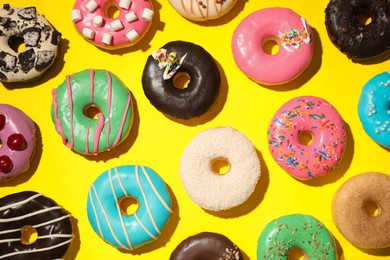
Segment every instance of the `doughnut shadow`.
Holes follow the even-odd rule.
[[[41,159],[42,155],[43,148],[42,139],[42,135],[39,127],[34,121],[34,123],[36,130],[35,134],[36,138],[35,149],[29,168],[26,172],[22,173],[14,178],[4,182],[5,183],[0,183],[0,187],[14,187],[18,185],[26,182],[33,176],[37,169]]]
[[[379,56],[368,59],[359,60],[355,59],[351,59],[352,62],[357,63],[364,65],[373,65],[377,64],[382,63],[390,59],[390,50],[389,50],[379,55]]]
[[[311,27],[312,32],[314,40],[314,50],[312,59],[310,63],[306,69],[296,78],[289,82],[283,83],[279,85],[274,85],[258,84],[261,86],[273,90],[282,92],[297,89],[305,84],[320,70],[322,62],[322,58],[323,50],[321,40],[318,32],[315,28]]]
[[[204,211],[208,213],[217,217],[224,218],[236,218],[249,213],[255,209],[261,202],[264,198],[267,189],[269,185],[269,171],[266,164],[260,151],[256,147],[256,152],[260,161],[261,167],[261,175],[255,188],[253,192],[249,197],[247,201],[242,204],[230,209],[219,211],[212,211],[204,209]],[[243,257],[247,260],[248,258]]]

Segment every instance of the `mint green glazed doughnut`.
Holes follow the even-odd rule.
[[[332,236],[324,225],[320,221],[313,217],[308,215],[295,214],[291,214],[276,219],[267,224],[258,239],[257,259],[275,259],[277,260],[288,259],[290,249],[295,248],[299,248],[305,253],[305,259],[328,260],[336,260],[337,258],[336,247]]]
[[[81,71],[75,74],[66,77],[64,82],[52,91],[52,102],[51,115],[57,131],[61,135],[63,143],[67,146],[82,154],[95,154],[114,148],[128,136],[133,122],[133,104],[130,91],[115,75],[108,71],[104,70],[94,70],[90,69]],[[95,109],[97,112],[95,117],[88,115],[88,109]]]

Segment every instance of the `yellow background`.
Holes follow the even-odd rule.
[[[273,219],[286,214],[297,213],[309,214],[321,220],[335,237],[340,259],[376,259],[390,256],[390,250],[360,250],[353,246],[338,232],[331,218],[331,200],[338,187],[349,178],[363,172],[374,171],[390,174],[389,151],[372,141],[364,131],[357,115],[357,104],[363,84],[377,74],[390,69],[389,55],[369,62],[357,63],[350,60],[333,46],[328,37],[324,23],[326,0],[309,1],[305,0],[288,1],[278,0],[240,0],[230,13],[218,20],[203,23],[191,22],[181,17],[166,1],[153,1],[156,14],[149,32],[137,45],[126,49],[114,51],[101,50],[84,40],[74,29],[70,15],[73,5],[72,0],[10,0],[5,2],[17,7],[34,5],[62,34],[61,49],[58,59],[52,68],[39,80],[29,83],[2,84],[0,88],[0,102],[18,107],[31,117],[39,128],[37,150],[30,170],[22,176],[1,185],[0,196],[31,189],[52,198],[74,215],[75,240],[66,259],[168,259],[177,244],[189,236],[202,231],[212,231],[224,234],[240,247],[248,259],[256,259],[257,238],[265,225]],[[86,210],[86,200],[89,187],[99,174],[112,167],[127,164],[142,164],[153,168],[165,181],[170,188],[174,204],[174,212],[170,221],[157,241],[130,252],[119,251],[102,241],[93,231],[88,222]],[[123,144],[113,151],[96,157],[81,156],[64,146],[52,123],[50,115],[51,101],[51,91],[64,81],[66,75],[88,68],[106,69],[117,75],[128,87],[134,96],[135,112],[134,126],[130,135]],[[203,210],[190,200],[181,183],[179,176],[179,166],[181,153],[191,139],[200,131],[214,127],[231,125],[246,134],[256,147],[262,164],[262,176],[253,195],[242,205],[226,212],[214,213]],[[348,143],[345,155],[340,165],[331,175],[307,182],[299,181],[291,177],[276,164],[268,150],[266,133],[269,122],[275,111],[288,100],[299,95],[314,95],[325,99],[335,106],[345,120],[348,132]],[[230,44],[233,31],[242,19],[257,9],[275,6],[288,7],[307,19],[314,30],[315,54],[311,65],[299,78],[288,84],[270,87],[258,85],[249,79],[238,69],[233,60]],[[222,77],[222,92],[216,105],[205,117],[185,122],[168,118],[154,108],[143,93],[141,82],[142,71],[148,55],[166,43],[175,40],[183,40],[193,42],[204,47],[218,62]]]

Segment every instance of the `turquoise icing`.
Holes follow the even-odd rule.
[[[374,141],[383,146],[390,147],[390,70],[377,75],[371,79],[364,85],[358,104],[358,115],[365,131]]]
[[[172,212],[172,201],[170,197],[169,192],[164,182],[155,171],[147,167],[139,165],[130,165],[126,166],[121,166],[110,169],[101,174],[90,187],[87,203],[87,211],[89,221],[93,229],[102,239],[116,248],[123,249],[132,250],[156,239],[160,234],[169,219]],[[130,196],[138,201],[138,208],[135,213],[128,215],[122,213],[118,201],[121,198]]]

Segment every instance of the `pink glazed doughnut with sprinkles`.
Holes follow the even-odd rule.
[[[280,166],[287,172],[294,177],[301,180],[307,180],[330,173],[338,164],[342,158],[347,141],[346,132],[342,117],[330,103],[323,99],[312,96],[301,96],[290,100],[281,107],[275,114],[271,121],[268,131],[269,148],[273,157]]]
[[[117,49],[131,46],[138,42],[146,33],[149,30],[154,13],[152,4],[150,0],[76,0],[74,7],[71,13],[72,20],[78,32],[88,41],[95,45],[105,49]],[[117,11],[117,16],[110,13],[111,10]]]
[[[256,11],[242,20],[235,30],[232,39],[232,50],[235,62],[241,71],[254,81],[260,84],[275,85],[286,83],[298,77],[309,65],[312,59],[314,46],[311,28],[305,19],[288,8],[277,8],[267,8]],[[278,52],[273,55],[266,52],[263,46],[268,42],[276,42],[279,46]]]

